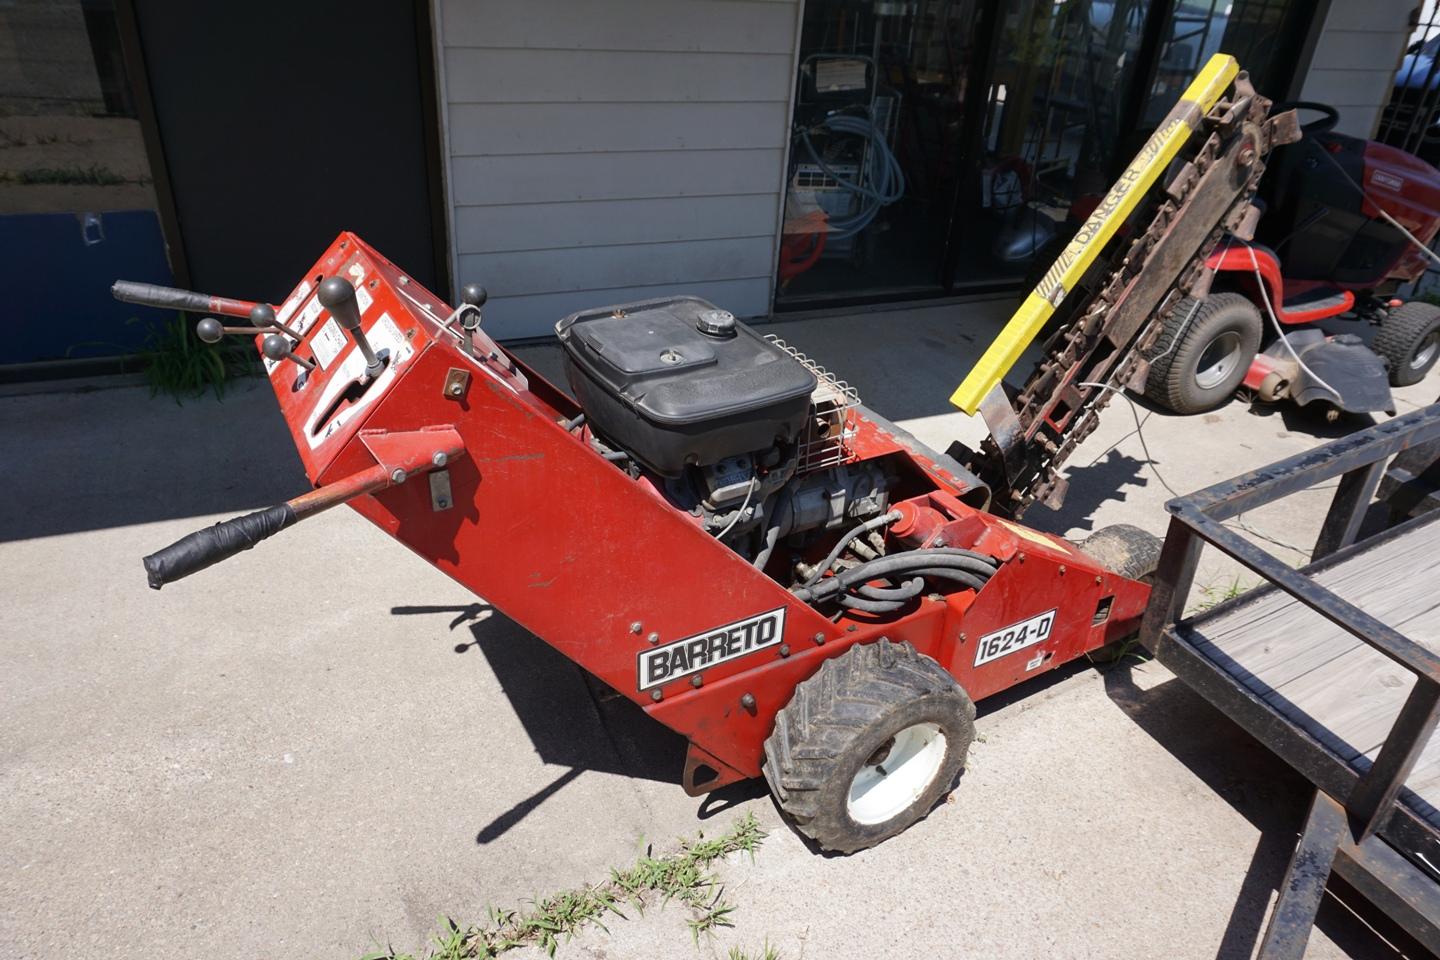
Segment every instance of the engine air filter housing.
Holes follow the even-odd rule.
[[[673,297],[593,309],[567,316],[555,326],[565,351],[567,378],[592,428],[662,475],[678,477],[686,464],[710,465],[732,455],[766,449],[780,442],[794,442],[803,430],[816,380],[802,364],[711,303],[694,297]]]

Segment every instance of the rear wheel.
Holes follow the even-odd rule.
[[[1159,537],[1133,525],[1115,524],[1102,528],[1076,545],[1084,552],[1112,572],[1131,579],[1147,582],[1152,578],[1157,567],[1163,542]]]
[[[1259,348],[1262,329],[1261,315],[1250,301],[1238,293],[1217,293],[1199,301],[1184,297],[1163,321],[1163,330],[1149,356],[1151,365],[1144,393],[1150,399],[1180,414],[1191,414],[1213,409],[1226,401],[1243,380]]]
[[[963,689],[936,661],[919,653],[908,643],[895,644],[883,639],[873,644],[856,645],[839,657],[826,661],[815,675],[798,685],[789,704],[778,713],[774,730],[765,745],[764,774],[778,803],[799,829],[825,849],[849,853],[875,845],[922,819],[953,783],[964,763],[974,732],[975,707]]]
[[[1108,570],[1119,575],[1148,584],[1153,582],[1163,544],[1160,538],[1140,528],[1127,524],[1116,524],[1102,528],[1077,545],[1081,550]],[[1134,642],[1132,636],[1113,641],[1090,652],[1087,657],[1094,663],[1112,663],[1122,657]]]
[[[1397,387],[1412,385],[1421,381],[1440,359],[1440,307],[1420,302],[1409,302],[1392,310],[1381,323],[1371,348],[1387,362],[1390,385]]]

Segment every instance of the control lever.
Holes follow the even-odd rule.
[[[212,296],[192,291],[152,284],[120,280],[112,284],[112,296],[119,301],[165,309],[173,309],[199,313],[208,312],[235,317],[248,317],[256,306],[255,302]]]
[[[169,583],[205,569],[250,548],[265,539],[303,519],[360,496],[402,484],[412,475],[435,470],[464,456],[464,443],[453,427],[395,433],[379,432],[368,437],[367,444],[379,462],[287,501],[197,531],[142,559],[150,588],[157,590]]]
[[[289,336],[292,340],[298,343],[303,338],[299,332],[287,325],[279,321],[274,310],[270,305],[263,303],[257,303],[249,312],[249,316],[252,326],[259,328],[274,328]]]
[[[377,376],[384,370],[384,364],[376,355],[361,327],[361,316],[354,289],[350,282],[342,277],[330,277],[321,283],[317,295],[320,302],[348,333],[355,342],[366,361],[365,376],[370,379]]]
[[[203,342],[212,344],[220,342],[226,334],[256,334],[265,332],[265,329],[258,327],[240,327],[223,325],[220,321],[212,317],[206,317],[196,323],[196,336]]]
[[[462,303],[473,310],[462,310],[461,322],[462,328],[471,333],[480,326],[482,319],[481,308],[488,299],[488,293],[485,287],[478,284],[468,284],[462,287],[461,296]]]
[[[295,355],[292,351],[289,341],[279,334],[271,334],[266,336],[262,344],[262,351],[265,357],[273,361],[277,362],[283,359],[288,359],[307,371],[314,369],[315,363]]]

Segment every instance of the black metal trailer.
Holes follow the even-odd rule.
[[[1362,523],[1391,457],[1417,445],[1440,440],[1440,404],[1435,404],[1166,504],[1171,518],[1140,640],[1161,662],[1316,786],[1315,797],[1261,945],[1261,958],[1302,957],[1328,879],[1334,871],[1429,949],[1440,955],[1440,739],[1432,744],[1440,705],[1440,511],[1415,517],[1357,542]],[[1297,571],[1224,525],[1235,516],[1337,477],[1339,482],[1309,564]],[[1202,550],[1209,543],[1267,581],[1262,586],[1187,619],[1184,609]]]

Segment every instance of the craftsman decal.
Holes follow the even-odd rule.
[[[1000,629],[980,638],[976,647],[975,666],[979,666],[1044,641],[1051,635],[1056,609],[1051,610]]]
[[[664,645],[641,651],[638,656],[638,684],[640,690],[645,690],[779,643],[783,637],[785,609],[780,608]]]

